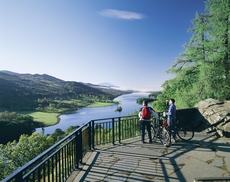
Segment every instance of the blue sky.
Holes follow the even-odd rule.
[[[191,36],[187,30],[192,27],[191,20],[195,19],[195,12],[203,13],[205,7],[204,0],[47,0],[0,0],[0,70],[7,70],[19,73],[42,74],[47,74],[68,81],[73,81],[97,84],[99,83],[108,82],[121,87],[123,89],[134,89],[144,91],[153,91],[162,90],[161,85],[173,76],[165,72],[184,49],[183,44],[188,42]]]

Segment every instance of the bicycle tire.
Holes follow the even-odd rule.
[[[160,140],[162,144],[163,145],[164,145],[168,146],[170,143],[170,136],[166,128],[161,128],[160,133]]]
[[[187,126],[183,126],[178,129],[177,130],[177,136],[181,139],[185,141],[189,141],[190,140],[194,137],[194,133],[193,129]]]

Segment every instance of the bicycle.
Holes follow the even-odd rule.
[[[185,141],[187,141],[191,140],[194,136],[194,131],[191,127],[187,126],[180,126],[180,120],[178,119],[175,127],[176,133],[179,138]]]
[[[165,126],[164,124],[163,126],[163,120],[159,120],[158,122],[154,121],[156,122],[151,122],[150,127],[151,127],[150,129],[152,137],[152,141],[156,141],[155,142],[159,139],[162,144],[162,145],[167,146],[169,145],[170,141],[170,136]]]

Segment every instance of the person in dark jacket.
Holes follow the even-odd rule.
[[[152,143],[151,129],[150,126],[151,120],[151,116],[154,116],[158,121],[158,116],[156,112],[154,111],[152,107],[149,107],[147,102],[145,99],[142,104],[143,106],[140,110],[138,115],[140,119],[140,123],[141,135],[141,139],[142,143],[146,143],[145,140],[145,127],[147,130],[149,139],[149,143]],[[143,118],[143,116],[142,112],[145,107],[147,107],[149,109],[150,113],[151,114],[149,118]]]

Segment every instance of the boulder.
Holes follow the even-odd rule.
[[[225,136],[230,134],[230,101],[226,101],[224,102],[217,100],[209,98],[209,99],[204,100],[195,105],[195,109],[196,107],[204,118],[203,123],[207,126],[205,127],[207,132],[215,132],[219,135],[221,136]]]

